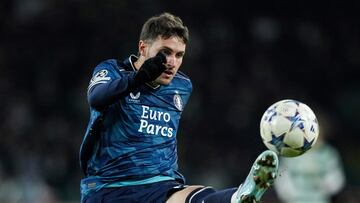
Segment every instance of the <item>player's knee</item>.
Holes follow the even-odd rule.
[[[204,198],[210,194],[214,193],[215,191],[214,189],[210,187],[206,187],[201,185],[194,185],[186,187],[186,188],[179,191],[170,196],[170,198],[165,202],[168,203],[200,203]]]
[[[204,199],[207,196],[211,194],[217,192],[211,187],[199,187],[192,191],[186,198],[185,203],[201,203]]]
[[[183,189],[180,190],[174,193],[170,196],[166,202],[167,203],[184,203],[188,195],[193,191],[199,189],[197,188],[202,188],[205,186],[199,185],[191,185],[193,186],[188,186]]]

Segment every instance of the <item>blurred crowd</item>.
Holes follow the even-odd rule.
[[[248,2],[235,7],[231,1],[170,1],[111,0],[90,2],[83,0],[66,1],[54,0],[3,0],[0,4],[0,109],[2,113],[0,120],[0,202],[79,202],[79,182],[83,175],[79,167],[78,152],[89,115],[86,97],[87,86],[94,66],[101,61],[110,58],[124,59],[130,54],[136,54],[138,38],[142,24],[148,17],[166,11],[181,17],[190,30],[190,40],[181,70],[191,77],[194,87],[193,94],[185,110],[178,134],[180,167],[190,184],[209,184],[219,188],[237,186],[246,176],[254,159],[264,148],[259,133],[260,118],[267,107],[279,100],[290,98],[299,100],[309,105],[315,113],[320,112],[330,121],[326,128],[328,141],[339,151],[346,177],[346,183],[343,189],[333,198],[334,202],[360,202],[360,185],[359,138],[360,127],[357,122],[360,114],[360,83],[356,73],[360,66],[360,15],[357,11],[357,5],[331,4],[321,7],[291,4],[285,1],[261,6]],[[278,202],[276,193],[271,190],[265,202]]]

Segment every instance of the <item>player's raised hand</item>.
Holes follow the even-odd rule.
[[[134,79],[135,83],[140,85],[154,80],[159,76],[166,70],[166,65],[165,67],[166,61],[166,56],[161,52],[160,52],[155,56],[146,60],[140,68],[137,73]]]

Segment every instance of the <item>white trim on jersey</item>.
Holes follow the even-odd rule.
[[[91,88],[98,84],[103,84],[107,83],[107,80],[100,80],[102,81],[97,81],[90,84],[88,88],[88,93],[91,89]]]
[[[137,70],[134,65],[132,59],[131,61],[132,57],[135,57],[137,60],[138,58],[136,55],[132,54],[129,56],[129,59],[131,66],[132,67],[134,71],[138,71]]]
[[[188,202],[191,203],[192,199],[198,194],[204,191],[204,190],[212,188],[213,187],[205,187],[201,189],[196,192],[190,197]]]
[[[106,83],[111,80],[111,77],[105,77],[107,76],[109,71],[105,69],[104,69],[97,71],[94,75],[90,81],[90,83],[88,87],[88,92],[90,91],[92,87],[98,84],[105,83]]]

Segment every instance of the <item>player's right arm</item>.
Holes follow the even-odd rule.
[[[134,72],[127,74],[121,74],[115,69],[117,69],[115,60],[108,60],[99,64],[95,69],[91,80],[89,84],[88,91],[88,102],[90,106],[96,109],[99,109],[106,106],[110,104],[117,99],[121,98],[128,88],[134,77],[136,73]]]
[[[160,52],[154,57],[150,58],[146,60],[137,72],[132,72],[128,74],[119,74],[116,70],[116,65],[109,60],[104,62],[100,64],[96,67],[88,89],[88,101],[91,107],[96,109],[100,109],[105,107],[113,103],[119,99],[125,96],[128,92],[137,87],[151,81],[155,80],[166,68],[164,64],[166,61],[166,56]]]

